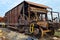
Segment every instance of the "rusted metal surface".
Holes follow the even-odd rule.
[[[31,13],[27,11],[32,11],[30,9],[33,9],[33,8],[36,9],[38,11],[38,9],[42,9],[41,11],[45,10],[44,12],[46,13],[45,11],[47,11],[46,8],[44,8],[44,7],[47,7],[45,6],[43,7],[41,6],[42,8],[34,7],[38,5],[32,6],[31,5],[34,5],[33,3],[30,5],[30,4],[27,4],[29,2],[25,3],[25,1],[19,5],[10,10],[5,15],[4,17],[5,17],[5,22],[10,25],[17,25],[19,19],[19,15],[22,19],[21,19],[23,21],[23,19],[25,19],[25,17],[23,17],[25,15],[24,13],[28,14],[27,13]],[[29,21],[31,19],[27,18],[27,21]],[[28,6],[28,7],[25,7],[25,6]],[[29,10],[28,10],[29,7]],[[25,4],[23,5],[23,4]],[[31,7],[33,7],[31,8]],[[28,6],[29,5],[29,6]],[[23,7],[24,7],[24,8]],[[23,10],[24,10],[24,11]],[[24,15],[23,15],[24,14]],[[23,16],[22,15],[23,15]]]
[[[16,25],[18,21],[18,18],[20,15],[22,7],[22,4],[17,7],[7,12],[4,17],[5,18],[5,22],[10,25]]]
[[[27,1],[26,0],[27,3],[33,5],[45,8],[50,8],[50,7],[40,4],[35,3]]]
[[[6,27],[11,26],[11,28],[15,28],[16,29],[17,28],[20,31],[19,29],[23,29],[22,31],[24,31],[25,32],[25,28],[24,27],[27,27],[27,26],[30,27],[30,25],[31,23],[34,23],[34,25],[33,28],[35,28],[35,24],[40,31],[39,27],[41,27],[41,29],[43,30],[42,32],[39,32],[38,34],[41,35],[42,34],[43,37],[43,33],[42,32],[45,32],[46,33],[46,32],[50,32],[49,35],[50,35],[50,33],[53,33],[51,35],[54,35],[54,32],[55,32],[54,29],[55,27],[53,28],[53,26],[47,25],[50,24],[48,21],[48,19],[47,19],[47,11],[48,11],[47,8],[49,8],[47,6],[40,6],[39,7],[33,3],[31,4],[24,1],[22,4],[20,4],[20,5],[15,7],[16,7],[7,12],[5,15],[5,19],[6,19],[5,23],[7,23],[8,26]],[[54,24],[54,26],[56,25],[53,23],[53,15],[52,15],[52,9],[50,14],[51,14],[52,20],[51,20],[52,22],[51,22],[51,25],[53,25]],[[50,30],[52,31],[50,32]],[[39,33],[41,33],[41,34],[39,34]],[[43,31],[46,30],[46,31]],[[31,11],[31,10],[33,10]],[[35,21],[33,22],[33,21]],[[56,26],[57,27],[57,25]],[[19,28],[19,27],[21,27]],[[44,27],[46,27],[44,28]],[[34,22],[35,22],[35,23]],[[53,24],[52,24],[53,23]],[[23,29],[24,28],[24,29]],[[52,28],[53,28],[53,29]]]
[[[0,22],[4,22],[4,18],[2,17],[0,17]]]
[[[47,10],[45,9],[40,8],[30,7],[31,10],[29,11],[40,12],[47,13]]]

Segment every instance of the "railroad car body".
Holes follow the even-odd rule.
[[[53,35],[55,31],[54,32],[55,28],[58,28],[57,25],[59,26],[59,23],[55,21],[57,17],[53,18],[53,15],[52,15],[53,13],[57,13],[58,14],[58,18],[59,18],[59,13],[58,12],[54,12],[52,11],[52,8],[49,7],[41,4],[37,4],[32,2],[23,1],[23,2],[16,6],[17,6],[7,12],[7,11],[4,17],[5,17],[5,23],[6,23],[7,27],[10,26],[10,28],[15,28],[18,29],[20,32],[25,32],[27,34],[28,33],[28,34],[33,34],[34,35],[37,36],[37,35],[40,35],[41,38],[45,33],[49,35]],[[55,27],[55,24],[57,24],[56,27]],[[48,16],[48,15],[50,15]],[[51,19],[50,18],[51,18]],[[50,19],[50,20],[49,20]],[[55,21],[55,22],[54,21]]]

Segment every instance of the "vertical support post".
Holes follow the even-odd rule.
[[[23,5],[23,21],[24,19],[24,15],[25,17],[24,12],[24,2]]]
[[[46,22],[48,18],[47,19],[47,14],[45,14],[46,18],[45,16]]]
[[[53,21],[53,13],[52,15],[53,12],[51,8],[51,13],[52,23]]]
[[[59,15],[59,13],[58,11],[58,17],[60,23]]]
[[[38,20],[37,13],[38,12],[35,12],[36,20],[37,21]]]
[[[28,5],[28,9],[29,19],[28,19],[30,23],[30,5]]]

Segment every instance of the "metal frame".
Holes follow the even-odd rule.
[[[53,22],[53,13],[57,13],[58,15],[58,19],[59,17],[59,12],[54,12],[52,8],[48,8],[48,9],[52,10],[47,12],[51,12],[51,17]],[[60,18],[59,21],[60,23]]]

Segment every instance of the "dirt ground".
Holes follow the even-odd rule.
[[[24,35],[24,33],[20,33],[15,31],[10,30],[6,28],[0,28],[0,30],[2,30],[3,35],[6,39],[4,40],[60,40],[60,38],[58,37],[53,36],[53,37],[48,36],[44,37],[43,37],[39,39],[33,37],[27,36],[29,35]],[[0,39],[1,39],[1,38],[0,37]]]

